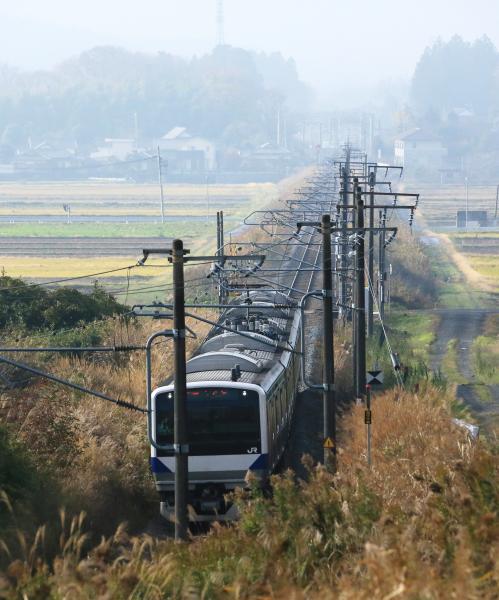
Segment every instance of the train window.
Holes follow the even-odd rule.
[[[261,452],[259,397],[257,391],[232,388],[201,388],[188,391],[187,406],[187,429],[191,456],[219,455],[257,453]],[[173,393],[170,392],[156,395],[156,437],[159,445],[173,444]],[[166,456],[168,452],[158,451],[158,456]]]

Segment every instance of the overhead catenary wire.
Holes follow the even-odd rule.
[[[0,356],[0,362],[26,371],[38,376],[74,389],[81,392],[94,396],[103,400],[114,404],[120,407],[142,413],[147,413],[147,410],[130,402],[113,398],[99,392],[95,391],[52,374],[47,373],[29,365]]]
[[[373,284],[367,269],[365,269],[367,276],[369,289],[373,299],[376,308],[379,314],[380,322],[389,355],[390,360],[393,362],[393,358],[394,354],[384,322],[379,309],[379,305],[377,297],[374,291]],[[393,368],[397,382],[401,387],[404,387],[403,381],[399,371],[394,366]]]
[[[117,272],[129,270],[139,266],[136,264],[126,266],[99,272],[81,275],[53,280],[45,282],[28,283],[18,286],[8,286],[0,287],[0,292],[5,291],[13,291],[19,289],[23,290],[27,288],[41,287],[53,285],[58,283],[62,283],[104,275]]]

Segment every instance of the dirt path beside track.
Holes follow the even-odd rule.
[[[499,309],[471,309],[460,308],[456,309],[442,309],[434,311],[439,315],[440,319],[435,341],[431,348],[430,365],[433,371],[443,370],[443,362],[449,350],[449,343],[455,340],[457,374],[460,381],[449,381],[450,385],[457,384],[456,395],[474,414],[478,422],[485,432],[490,434],[499,424],[499,385],[490,385],[477,381],[472,362],[471,348],[475,339],[482,334],[487,315],[499,314]],[[483,385],[483,389],[478,388]]]

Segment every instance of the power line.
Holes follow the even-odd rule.
[[[45,372],[38,369],[22,363],[8,359],[4,357],[0,356],[0,362],[4,363],[9,365],[26,371],[49,380],[66,386],[101,399],[127,409],[143,413],[147,413],[147,410],[130,402],[116,399],[101,393],[84,387],[54,375]]]
[[[26,289],[26,287],[32,288],[33,287],[40,287],[52,285],[57,283],[61,283],[83,279],[117,272],[121,271],[130,270],[139,266],[140,265],[134,264],[128,266],[89,274],[76,276],[67,278],[63,278],[46,282],[32,283],[26,283],[20,286],[12,286],[0,287],[0,291],[10,291],[18,289]]]

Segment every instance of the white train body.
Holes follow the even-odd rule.
[[[287,296],[275,292],[259,291],[240,298],[222,315],[221,323],[239,332],[230,333],[215,327],[187,365],[187,399],[189,456],[189,499],[191,519],[200,521],[236,519],[236,508],[225,500],[226,495],[238,487],[247,487],[248,473],[253,473],[263,486],[281,458],[286,445],[292,423],[299,372],[299,355],[291,350],[299,350],[300,312],[291,305]],[[161,514],[171,520],[174,510],[174,484],[175,458],[172,453],[151,448],[151,466],[161,498]],[[173,383],[168,383],[152,393],[153,427],[157,445],[173,444]],[[286,304],[286,308],[272,308],[273,303]]]

